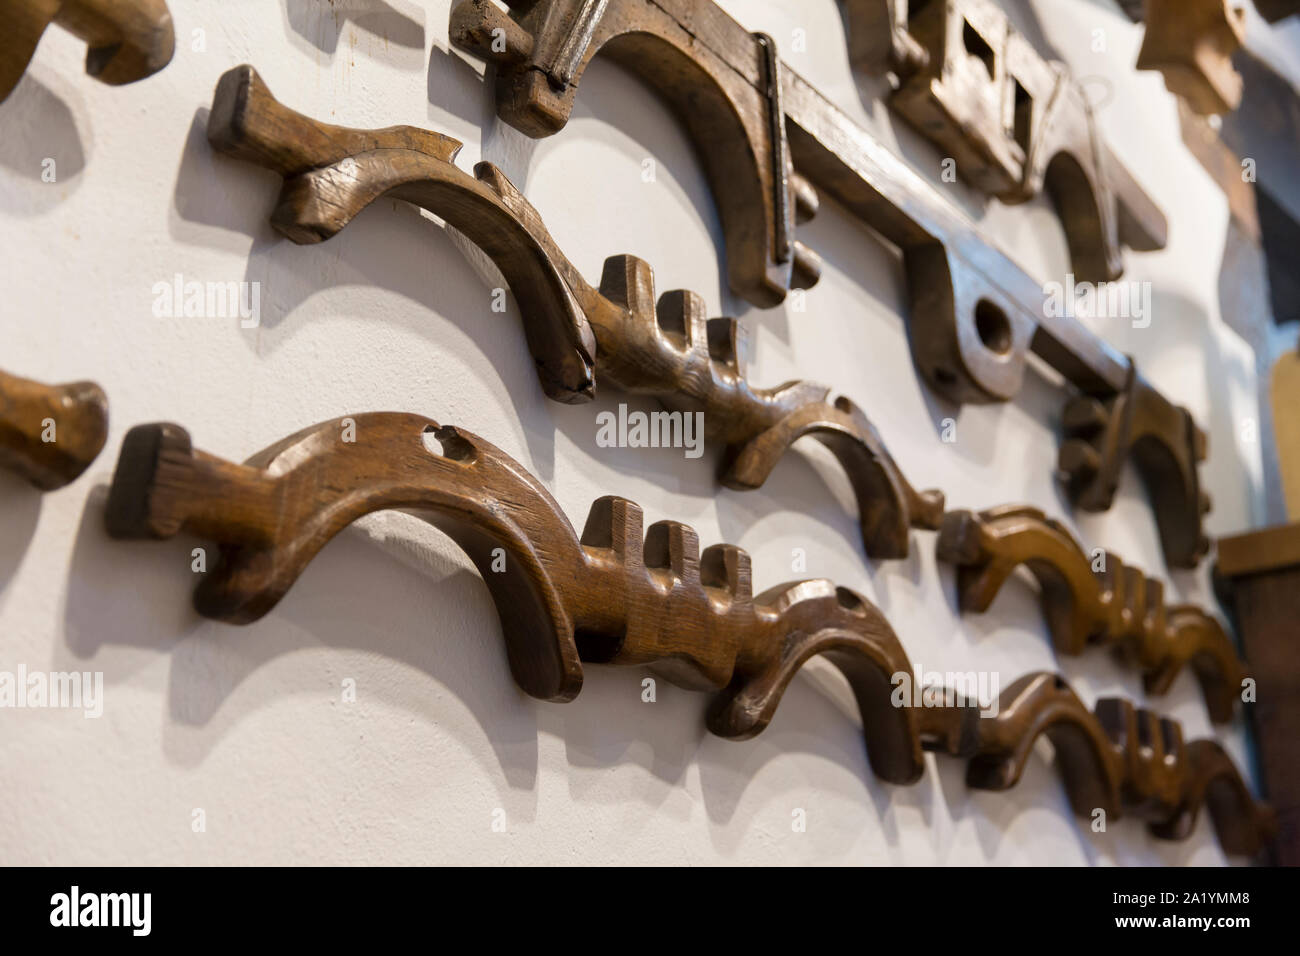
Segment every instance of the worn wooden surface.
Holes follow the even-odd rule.
[[[286,179],[272,223],[294,242],[316,242],[338,233],[367,205],[387,194],[409,200],[443,217],[483,249],[505,274],[525,316],[525,333],[547,396],[562,402],[590,399],[599,381],[629,392],[654,396],[675,412],[702,412],[706,435],[727,445],[721,482],[734,489],[760,488],[788,447],[803,436],[814,437],[831,450],[849,477],[857,500],[864,547],[875,558],[902,558],[908,553],[910,527],[937,529],[944,502],[939,491],[917,492],[903,477],[865,413],[849,399],[811,382],[795,381],[770,389],[753,387],[745,378],[741,327],[731,318],[708,319],[702,298],[688,291],[670,291],[657,299],[650,266],[632,255],[608,258],[598,289],[589,284],[557,247],[534,208],[495,166],[480,162],[473,178],[451,163],[461,144],[440,135],[406,127],[368,132],[331,127],[297,114],[276,102],[251,66],[229,72],[217,86],[208,137],[219,151],[274,169]]]
[[[86,72],[104,83],[118,85],[134,82],[158,72],[169,63],[174,51],[174,34],[171,16],[164,0],[0,0],[0,102],[7,97],[22,77],[47,27],[53,22],[87,42]]]
[[[1044,314],[1042,286],[982,238],[973,224],[921,177],[786,66],[780,64],[782,124],[759,122],[777,105],[766,93],[770,71],[763,43],[708,0],[613,0],[593,6],[574,0],[513,3],[510,15],[485,0],[463,0],[452,11],[450,34],[455,44],[495,63],[496,103],[501,118],[531,135],[546,135],[564,127],[586,64],[602,51],[642,78],[676,107],[709,171],[716,192],[749,181],[753,197],[781,194],[767,188],[780,177],[773,131],[784,130],[794,171],[901,249],[911,303],[909,341],[919,373],[934,390],[953,402],[1006,401],[1019,393],[1030,350],[1042,357],[1086,397],[1100,403],[1107,418],[1087,428],[1106,439],[1081,456],[1076,445],[1069,461],[1078,464],[1066,487],[1086,509],[1110,507],[1119,470],[1131,454],[1153,493],[1167,562],[1178,567],[1194,567],[1205,553],[1197,464],[1204,455],[1204,438],[1188,414],[1149,387],[1126,359],[1074,318]],[[751,219],[742,222],[724,192],[716,194],[727,243],[729,270],[734,290],[761,305],[773,297],[752,292],[774,274],[764,266],[737,276],[738,246],[752,265],[777,246],[778,216],[765,217],[762,233]],[[1165,219],[1133,183],[1112,178],[1117,212],[1085,212],[1073,221],[1093,223],[1102,238],[1113,227],[1130,246],[1146,249],[1164,246]],[[1078,162],[1058,166],[1066,203],[1092,203]],[[699,129],[697,101],[715,104],[707,130]],[[501,50],[491,48],[494,29],[506,38]]]
[[[68,484],[81,475],[102,450],[107,437],[108,417],[107,399],[101,388],[91,381],[52,386],[0,372],[0,467],[13,471],[44,491],[53,490]]]
[[[1275,863],[1300,867],[1300,523],[1226,537],[1220,544],[1216,571],[1224,585],[1228,606],[1232,609],[1244,650],[1252,662],[1258,681],[1258,701],[1249,709],[1255,730],[1262,788],[1278,811],[1279,833],[1273,848]]]
[[[1231,854],[1254,854],[1272,833],[1272,811],[1255,801],[1227,755],[1210,739],[1184,744],[1179,727],[1121,701],[1102,700],[1092,715],[1060,677],[1043,673],[1021,678],[1000,695],[995,715],[953,689],[929,688],[919,700],[901,689],[917,682],[902,645],[881,612],[863,597],[821,579],[781,585],[754,596],[749,556],[732,545],[701,548],[697,534],[686,525],[664,520],[644,529],[641,508],[623,498],[597,499],[579,536],[544,487],[504,453],[474,434],[415,415],[371,412],[323,423],[294,434],[238,465],[195,450],[185,429],[169,424],[137,426],[125,438],[107,505],[106,527],[117,538],[167,538],[183,530],[221,543],[220,559],[198,586],[194,603],[200,613],[236,624],[257,620],[275,606],[322,547],[350,522],[379,509],[409,510],[447,533],[475,563],[497,606],[512,673],[525,692],[545,700],[568,701],[582,688],[582,662],[651,666],[685,688],[718,692],[707,715],[710,730],[723,737],[745,740],[767,727],[786,687],[806,661],[821,654],[837,665],[855,691],[872,771],[893,784],[913,783],[924,773],[924,749],[970,760],[967,779],[974,788],[1004,790],[1016,784],[1040,734],[1052,739],[1072,806],[1081,816],[1137,814],[1160,838],[1179,839],[1191,832],[1201,807],[1208,804],[1222,847]]]
[[[1205,116],[1234,111],[1241,102],[1243,79],[1232,65],[1232,56],[1243,45],[1246,12],[1242,0],[1146,0],[1144,14],[1146,28],[1137,63],[1138,70],[1159,70],[1169,91],[1183,99],[1193,111]]]
[[[1162,583],[1125,564],[1118,556],[1104,552],[1087,553],[1063,525],[1029,506],[1011,505],[979,512],[955,511],[946,514],[936,547],[939,559],[957,566],[958,604],[964,612],[985,613],[1017,567],[1025,566],[1038,581],[1043,612],[1057,651],[1074,656],[1093,645],[1114,648],[1119,659],[1142,672],[1147,693],[1165,694],[1186,665],[1191,667],[1198,678],[1211,718],[1221,723],[1232,719],[1247,671],[1220,622],[1202,609],[1188,605],[1166,606]]]

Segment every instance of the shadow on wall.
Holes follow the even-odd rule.
[[[290,39],[298,38],[319,51],[333,56],[337,51],[345,30],[349,35],[349,47],[358,47],[357,29],[382,42],[386,59],[403,68],[422,63],[425,43],[424,12],[417,4],[398,0],[284,0],[285,21],[290,31]],[[366,52],[373,53],[374,47],[368,43]]]
[[[73,111],[61,96],[42,84],[29,70],[6,101],[0,105],[0,166],[9,172],[0,172],[0,176],[14,175],[19,181],[15,188],[0,188],[0,204],[6,212],[21,216],[33,216],[45,212],[66,199],[79,187],[86,160],[86,152]]]
[[[41,492],[15,474],[0,469],[0,528],[3,532],[0,536],[0,598],[20,565],[34,535],[41,509]]]

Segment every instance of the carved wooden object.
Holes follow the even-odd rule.
[[[936,547],[939,559],[957,566],[959,607],[965,612],[984,613],[1017,567],[1025,566],[1038,581],[1044,614],[1057,651],[1069,655],[1081,654],[1089,645],[1111,646],[1125,662],[1141,670],[1147,693],[1164,694],[1184,667],[1189,665],[1197,676],[1212,720],[1231,721],[1246,672],[1230,638],[1216,618],[1193,605],[1166,606],[1163,585],[1110,553],[1087,554],[1065,527],[1033,507],[1011,505],[979,512],[957,511],[946,513]]]
[[[452,164],[460,143],[438,134],[407,128],[363,132],[328,126],[288,110],[274,99],[251,66],[229,71],[216,90],[208,139],[219,151],[274,169],[286,179],[272,223],[293,242],[317,242],[338,232],[368,204],[386,195],[406,199],[439,215],[481,247],[498,265],[519,301],[528,341],[546,394],[561,402],[589,400],[599,380],[630,392],[655,396],[675,412],[703,412],[706,435],[727,445],[722,482],[733,489],[759,488],[791,444],[803,436],[814,436],[834,453],[850,479],[857,498],[865,549],[876,558],[898,558],[908,554],[909,527],[937,529],[944,505],[939,491],[916,492],[894,464],[873,425],[853,402],[811,382],[793,382],[771,389],[754,388],[744,377],[740,326],[732,319],[707,319],[702,298],[687,291],[667,292],[656,301],[652,269],[634,256],[607,259],[599,289],[590,286],[555,244],[535,210],[495,165],[480,162],[473,178]]]
[[[716,195],[727,240],[728,268],[733,290],[759,304],[771,304],[787,286],[775,251],[792,227],[791,209],[814,206],[811,183],[900,248],[911,297],[910,340],[918,370],[933,389],[955,402],[1007,401],[1019,393],[1029,352],[1034,351],[1102,410],[1084,429],[1095,455],[1069,452],[1070,488],[1085,508],[1109,507],[1118,470],[1131,450],[1153,496],[1167,561],[1174,566],[1193,567],[1209,547],[1201,532],[1202,498],[1195,469],[1205,452],[1205,440],[1185,410],[1168,402],[1136,373],[1131,363],[1073,317],[1046,315],[1043,287],[982,238],[972,222],[915,172],[775,57],[767,40],[748,32],[708,0],[609,0],[603,3],[557,0],[512,3],[509,15],[487,0],[463,0],[451,12],[452,42],[496,63],[497,113],[531,136],[556,132],[567,122],[584,66],[603,51],[646,80],[672,103],[694,139]],[[1115,215],[1097,212],[1096,220],[1138,249],[1164,245],[1164,220],[1139,191],[1106,176],[1117,198]],[[779,188],[786,153],[793,168],[787,192]],[[1079,192],[1066,201],[1092,204],[1091,194]],[[771,95],[773,71],[780,76],[780,98]]]
[[[1072,255],[1074,272],[1087,281],[1110,281],[1122,275],[1121,237],[1140,250],[1163,246],[1166,226],[1162,213],[1100,137],[1084,90],[1071,79],[1064,64],[1043,59],[992,0],[843,0],[854,63],[872,73],[894,72],[898,86],[889,99],[892,107],[955,162],[959,177],[1007,203],[1026,202],[1046,188],[1062,219]],[[1120,217],[1131,219],[1122,231]]]
[[[1183,98],[1194,111],[1202,115],[1221,114],[1235,110],[1241,101],[1243,80],[1232,64],[1232,54],[1242,46],[1245,32],[1245,11],[1241,0],[1146,0],[1145,11],[1146,30],[1137,63],[1138,70],[1155,70],[1161,73],[1170,92]]]
[[[678,522],[660,521],[644,529],[640,507],[616,496],[597,499],[579,537],[547,491],[516,462],[476,435],[411,414],[373,412],[304,429],[238,465],[195,450],[186,431],[174,424],[139,425],[125,439],[105,513],[108,532],[117,538],[166,538],[184,530],[221,543],[220,561],[195,590],[195,608],[207,616],[234,623],[252,623],[274,608],[318,551],[346,525],[370,512],[394,508],[416,514],[447,533],[476,564],[497,605],[512,673],[525,692],[548,701],[570,701],[582,687],[582,662],[653,666],[681,687],[718,692],[707,717],[710,730],[726,738],[747,739],[768,726],[787,684],[809,658],[824,654],[846,675],[860,707],[869,760],[876,775],[895,783],[913,783],[923,774],[923,750],[932,749],[971,759],[969,781],[978,788],[1001,789],[1014,785],[1039,733],[1056,742],[1073,804],[1078,811],[1137,812],[1165,839],[1187,836],[1203,803],[1208,803],[1225,851],[1252,854],[1269,832],[1269,810],[1256,804],[1231,762],[1211,740],[1185,746],[1175,724],[1105,701],[1094,718],[1057,677],[1024,678],[1006,690],[997,717],[981,717],[978,703],[942,693],[926,707],[894,688],[914,680],[905,651],[881,612],[861,596],[820,579],[784,585],[753,595],[750,557],[734,545],[701,547],[696,532]],[[506,552],[505,570],[493,570],[495,549]]]
[[[80,476],[102,450],[107,437],[108,415],[107,400],[101,388],[92,382],[80,382],[68,385],[50,386],[0,372],[0,467],[15,472],[42,490],[53,490],[68,484]]]
[[[0,102],[7,98],[25,71],[46,28],[54,22],[87,42],[86,73],[112,86],[126,84],[148,77],[169,64],[174,51],[174,34],[171,16],[164,0],[0,0],[0,22],[4,25],[0,37]]]

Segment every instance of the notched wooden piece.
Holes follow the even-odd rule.
[[[915,783],[924,770],[923,750],[969,759],[968,780],[975,787],[1003,790],[1017,783],[1037,737],[1046,733],[1055,745],[1073,807],[1084,816],[1096,809],[1142,815],[1158,836],[1176,840],[1189,834],[1201,805],[1208,802],[1225,851],[1251,854],[1270,831],[1271,811],[1255,802],[1227,757],[1209,740],[1183,747],[1177,726],[1103,701],[1095,719],[1056,675],[1031,675],[1010,685],[992,714],[944,687],[920,704],[898,688],[915,686],[915,676],[899,640],[880,611],[861,596],[821,579],[784,584],[754,596],[750,556],[730,544],[703,548],[693,529],[669,520],[646,526],[639,506],[613,495],[594,502],[580,537],[543,487],[500,450],[466,431],[409,414],[373,413],[327,422],[301,431],[237,465],[195,449],[183,428],[168,424],[138,426],[125,439],[104,517],[115,538],[166,538],[184,530],[220,543],[220,559],[194,592],[199,613],[233,623],[250,623],[273,609],[323,545],[348,524],[370,512],[394,508],[415,514],[447,533],[475,562],[497,605],[512,672],[525,691],[544,700],[569,701],[581,688],[583,662],[651,667],[681,687],[717,693],[707,713],[710,731],[732,740],[753,737],[769,724],[788,684],[807,660],[824,655],[844,673],[859,705],[869,761],[875,774],[895,784]]]
[[[1000,694],[996,716],[970,717],[970,707],[951,707],[935,712],[934,723],[944,728],[930,740],[929,748],[970,759],[966,781],[972,788],[999,791],[1013,787],[1020,779],[1039,735],[1050,740],[1075,815],[1090,819],[1101,809],[1109,820],[1128,815],[1142,819],[1156,838],[1179,841],[1191,834],[1201,809],[1208,806],[1220,844],[1227,854],[1255,856],[1276,834],[1276,815],[1269,805],[1256,801],[1236,767],[1218,743],[1208,738],[1185,743],[1179,724],[1116,698],[1100,699],[1091,713],[1061,677],[1047,672],[1023,676]]]
[[[1162,248],[1168,226],[1162,213],[1102,141],[1085,93],[1060,62],[1045,60],[991,0],[843,0],[855,64],[874,73],[892,71],[899,82],[889,101],[897,112],[956,161],[958,176],[985,192],[1011,204],[1027,201],[1046,189],[1063,221],[1076,275],[1093,282],[1114,280],[1123,273],[1121,241],[1141,251]]]
[[[1241,0],[1146,0],[1144,11],[1146,27],[1136,69],[1160,71],[1170,92],[1184,99],[1194,112],[1203,115],[1221,114],[1235,110],[1242,100],[1243,80],[1232,64],[1232,54],[1242,46],[1245,34],[1246,12]]]
[[[80,382],[66,385],[50,386],[0,372],[0,466],[16,473],[41,490],[54,490],[72,482],[87,469],[105,445],[108,425],[108,404],[103,390],[93,382]]]
[[[694,530],[665,521],[644,529],[640,507],[612,496],[595,501],[580,539],[554,500],[520,465],[478,436],[413,415],[374,412],[307,428],[237,466],[194,449],[184,429],[168,424],[138,426],[126,436],[107,505],[106,526],[116,538],[166,538],[184,530],[221,543],[220,561],[195,590],[195,607],[203,615],[234,623],[252,623],[274,607],[320,549],[346,525],[371,512],[395,508],[420,516],[450,536],[477,565],[497,604],[513,675],[527,693],[547,700],[569,700],[582,686],[581,660],[656,666],[668,679],[688,688],[722,691],[709,716],[709,728],[725,737],[748,738],[767,726],[792,675],[813,655],[825,655],[844,671],[862,705],[869,757],[878,775],[902,784],[917,779],[923,768],[914,712],[889,706],[890,676],[910,667],[900,644],[879,610],[858,596],[823,581],[804,581],[753,595],[748,554],[724,544],[701,550]],[[504,571],[493,552],[505,549]],[[345,423],[355,440],[343,441]]]
[[[784,134],[793,170],[790,189],[797,197],[815,187],[900,249],[910,299],[908,339],[918,372],[932,389],[953,403],[1001,402],[1019,394],[1031,350],[1058,371],[1078,392],[1108,403],[1132,390],[1133,364],[1072,316],[1052,315],[1044,308],[1043,287],[983,238],[976,227],[935,188],[794,72],[777,63]],[[779,245],[778,216],[742,220],[739,214],[768,208],[777,176],[753,168],[781,138],[761,142],[761,117],[774,117],[772,47],[707,0],[610,0],[602,4],[557,0],[510,3],[510,13],[484,0],[463,0],[452,10],[451,37],[460,47],[496,62],[497,104],[501,117],[531,135],[548,135],[566,122],[583,67],[603,49],[669,97],[706,160],[722,212],[734,289],[761,306],[771,302],[752,293],[754,282],[736,281],[737,250],[748,248],[754,263]],[[1086,120],[1086,106],[1077,90],[1044,63],[1036,81],[1042,102],[1021,98],[1025,149],[1016,143],[1015,126],[1005,136],[1026,157],[1016,181],[1031,194],[1045,184],[1053,190],[1074,229],[1071,247],[1094,264],[1074,270],[1080,275],[1117,273],[1118,255],[1105,244],[1113,234],[1136,249],[1164,246],[1165,218],[1096,138],[1091,126],[1056,122],[1067,108]],[[1165,516],[1160,532],[1171,564],[1197,561],[1202,534],[1199,492],[1182,487],[1160,488],[1154,499]],[[881,33],[869,34],[919,71],[931,62],[928,53],[906,33],[908,6],[902,1],[860,0],[886,11]],[[1193,465],[1198,459],[1191,432],[1176,414],[1159,419],[1168,429],[1148,436],[1166,447],[1159,457]],[[691,89],[707,101],[720,95],[743,119],[718,119],[682,96]],[[722,191],[753,180],[738,213]],[[1115,443],[1119,457],[1102,463],[1117,468],[1134,443]],[[1180,470],[1160,468],[1153,475],[1182,480]],[[1003,66],[1003,79],[1033,71]],[[1105,501],[1100,484],[1087,501]],[[561,60],[573,68],[555,71],[552,64]],[[1015,116],[1013,95],[1006,116]]]
[[[0,22],[4,25],[0,37],[0,102],[7,98],[22,77],[47,27],[53,22],[87,42],[86,73],[107,84],[122,85],[148,77],[168,64],[174,53],[174,34],[171,16],[164,0],[0,0]]]
[[[1033,507],[1012,505],[980,512],[958,511],[946,513],[936,547],[939,559],[957,566],[958,603],[963,612],[984,613],[1018,566],[1028,568],[1039,584],[1042,609],[1057,651],[1076,656],[1092,645],[1112,647],[1121,659],[1142,672],[1147,693],[1164,694],[1185,666],[1191,667],[1199,682],[1212,720],[1231,721],[1246,673],[1231,639],[1217,619],[1193,605],[1165,606],[1163,584],[1126,565],[1115,555],[1102,552],[1086,553],[1065,527]]]
[[[337,233],[369,203],[386,194],[413,202],[454,224],[494,259],[520,302],[527,337],[546,393],[560,402],[590,398],[598,381],[659,399],[677,415],[702,412],[706,437],[726,444],[721,482],[735,489],[760,487],[792,443],[811,435],[831,450],[849,477],[857,499],[864,548],[875,558],[902,558],[909,552],[909,528],[937,529],[944,505],[938,491],[916,491],[903,477],[871,423],[856,405],[822,386],[800,381],[768,389],[754,387],[745,379],[740,328],[733,319],[708,319],[702,298],[688,291],[672,291],[656,300],[653,273],[646,262],[631,256],[615,256],[606,261],[598,290],[589,284],[558,248],[535,210],[496,166],[480,162],[473,179],[451,164],[459,144],[439,135],[405,127],[374,131],[329,127],[297,114],[275,101],[251,66],[229,72],[217,85],[208,137],[217,150],[274,169],[286,178],[272,224],[294,242],[313,242]]]

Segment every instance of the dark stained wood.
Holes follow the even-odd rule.
[[[853,402],[817,384],[799,381],[764,390],[746,381],[738,324],[732,319],[708,319],[702,298],[687,291],[671,291],[656,299],[652,270],[632,255],[607,259],[598,289],[590,285],[556,246],[536,211],[495,165],[479,163],[472,178],[451,163],[461,144],[446,137],[409,128],[361,131],[329,126],[297,114],[276,102],[251,66],[229,71],[218,86],[209,127],[209,140],[221,152],[274,169],[286,178],[272,224],[294,242],[315,242],[336,234],[367,205],[386,195],[406,199],[439,215],[478,245],[496,262],[519,302],[529,345],[547,396],[566,403],[590,399],[598,380],[629,392],[654,396],[675,412],[703,412],[706,436],[727,446],[721,482],[734,489],[759,488],[791,444],[806,435],[816,438],[833,452],[850,479],[856,495],[865,550],[876,558],[901,558],[909,552],[909,527],[937,529],[944,502],[939,491],[916,492],[901,474],[873,425]]]
[[[108,415],[107,399],[100,387],[92,382],[50,386],[0,372],[0,467],[15,472],[42,490],[53,490],[68,484],[81,475],[102,450],[107,437]],[[52,427],[53,441],[47,441]]]
[[[1221,114],[1235,110],[1241,101],[1243,80],[1232,64],[1232,56],[1242,45],[1245,34],[1246,13],[1242,0],[1146,0],[1144,14],[1146,28],[1137,63],[1138,70],[1155,70],[1161,73],[1170,92],[1182,98],[1194,112],[1203,115]]]
[[[134,82],[158,72],[169,63],[174,51],[174,34],[171,16],[164,0],[0,0],[0,102],[5,99],[21,79],[47,27],[54,22],[88,43],[86,72],[104,83],[118,85]]]
[[[498,114],[529,135],[547,135],[564,127],[586,63],[602,51],[645,80],[674,105],[694,140],[718,195],[733,289],[761,305],[770,304],[778,216],[754,217],[772,204],[782,151],[771,132],[783,128],[796,182],[803,177],[900,249],[911,299],[909,339],[918,371],[932,389],[953,402],[1004,402],[1019,393],[1030,351],[1040,356],[1104,413],[1093,430],[1107,440],[1092,448],[1097,458],[1075,445],[1068,463],[1076,465],[1067,487],[1085,509],[1109,507],[1120,467],[1131,457],[1151,489],[1167,562],[1176,567],[1194,567],[1205,552],[1197,466],[1206,442],[1188,413],[1149,387],[1128,358],[1116,352],[1077,319],[1045,310],[1043,286],[987,242],[972,223],[931,185],[786,66],[780,63],[782,124],[767,122],[774,107],[766,42],[743,28],[708,0],[614,0],[590,6],[579,0],[512,2],[509,15],[487,0],[463,0],[452,11],[450,33],[453,43],[494,62]],[[1089,228],[1103,241],[1112,229],[1137,249],[1164,246],[1165,220],[1131,179],[1115,174],[1120,165],[1104,155],[1094,158],[1097,183],[1108,182],[1114,201],[1089,193],[1085,168],[1072,158],[1060,164],[1063,204],[1083,211],[1065,219],[1086,225],[1076,232],[1076,246]],[[748,183],[747,201],[731,199],[741,180]]]
[[[1233,616],[1245,650],[1257,674],[1257,702],[1249,709],[1254,729],[1262,789],[1277,808],[1280,833],[1274,845],[1274,863],[1300,867],[1300,523],[1226,537],[1219,542],[1216,575]]]
[[[1057,652],[1076,656],[1092,645],[1112,647],[1120,659],[1142,672],[1147,693],[1165,694],[1185,665],[1191,667],[1198,678],[1211,718],[1221,723],[1232,719],[1246,673],[1227,632],[1213,616],[1191,605],[1166,606],[1162,583],[1125,564],[1116,554],[1089,555],[1063,525],[1029,506],[1010,505],[981,512],[957,511],[946,513],[937,543],[938,559],[956,565],[959,605],[963,612],[985,613],[1016,568],[1024,565],[1038,581],[1043,611]]]
[[[1256,8],[1261,15],[1270,22],[1276,22],[1296,14],[1300,13],[1300,0],[1254,0]]]
[[[905,785],[921,778],[927,748],[971,760],[967,779],[975,788],[1004,789],[1015,784],[1040,733],[1053,740],[1075,811],[1138,814],[1161,839],[1187,836],[1206,802],[1226,852],[1253,854],[1270,831],[1270,810],[1254,801],[1236,769],[1212,740],[1184,746],[1178,726],[1117,702],[1101,702],[1094,717],[1058,676],[1023,677],[1001,695],[996,716],[981,716],[980,705],[940,689],[927,707],[895,689],[916,682],[903,646],[880,611],[856,593],[821,580],[784,584],[754,596],[750,556],[732,545],[701,546],[695,531],[680,523],[662,520],[644,530],[641,508],[626,499],[598,498],[579,536],[542,485],[500,450],[466,431],[411,414],[371,412],[304,429],[238,465],[194,449],[187,431],[171,424],[137,426],[126,435],[107,504],[106,529],[116,538],[166,538],[183,530],[220,542],[220,559],[195,590],[195,608],[207,616],[234,623],[257,621],[277,604],[318,551],[346,525],[370,512],[396,508],[426,519],[453,539],[477,566],[497,605],[513,677],[528,694],[551,701],[570,701],[582,687],[582,663],[650,666],[681,687],[718,693],[707,714],[709,730],[725,738],[747,739],[767,727],[789,682],[808,659],[823,654],[842,670],[859,703],[870,766],[884,780]]]
[[[992,0],[947,0],[937,3],[902,0],[845,0],[844,5],[854,64],[873,73],[893,72],[899,84],[888,100],[894,110],[956,162],[957,176],[1007,203],[1024,203],[1046,188],[1063,222],[1077,277],[1092,282],[1117,279],[1123,272],[1120,239],[1137,249],[1162,248],[1167,227],[1163,215],[1100,137],[1084,90],[1071,79],[1063,63],[1045,60]]]

